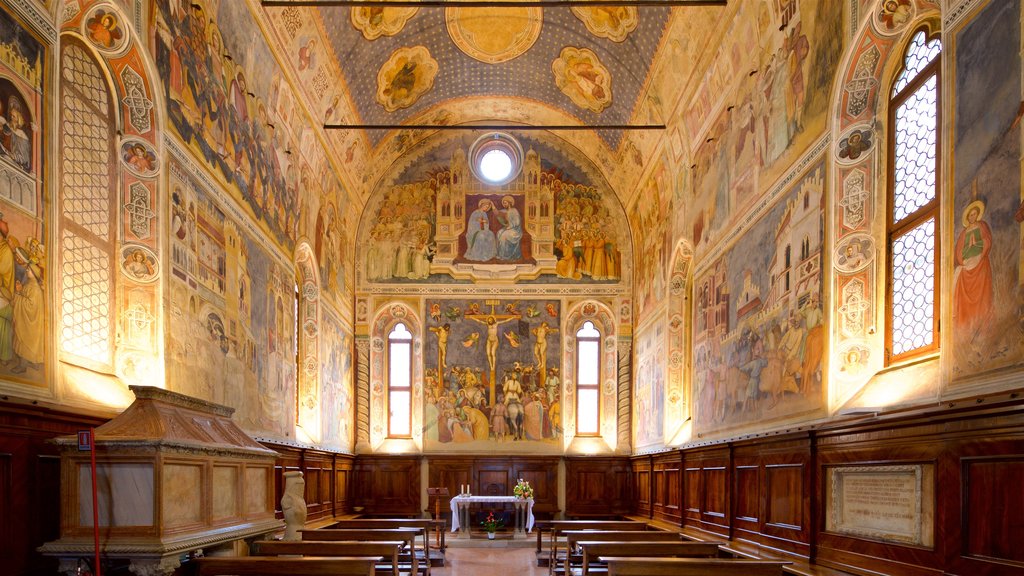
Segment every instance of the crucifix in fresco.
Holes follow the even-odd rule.
[[[492,405],[496,400],[496,359],[499,342],[498,326],[509,321],[522,319],[520,313],[511,313],[501,314],[495,312],[495,307],[500,304],[500,300],[485,300],[485,305],[490,307],[490,313],[476,313],[466,314],[464,318],[482,323],[487,327],[487,337],[485,347],[489,369],[489,398]]]

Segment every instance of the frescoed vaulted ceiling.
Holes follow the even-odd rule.
[[[628,124],[669,18],[669,8],[644,9],[617,7],[604,9],[532,8],[455,8],[387,9],[323,7],[318,9],[361,124],[392,124],[406,122],[443,103],[474,97],[536,100],[588,125]],[[610,147],[617,148],[622,136],[621,131],[598,131]],[[407,52],[417,47],[424,62],[407,61]],[[375,145],[384,134],[377,130],[368,135]],[[404,65],[388,67],[397,60]],[[437,70],[426,70],[429,62]]]

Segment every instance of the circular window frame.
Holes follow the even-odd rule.
[[[523,150],[521,144],[512,136],[503,132],[491,132],[482,135],[471,145],[468,157],[468,162],[472,173],[482,183],[493,186],[502,186],[516,179],[521,174],[523,163]],[[494,150],[499,150],[507,155],[511,163],[511,169],[505,178],[498,180],[491,180],[481,173],[480,164],[485,154]]]

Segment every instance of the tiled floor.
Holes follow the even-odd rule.
[[[547,576],[548,572],[547,567],[536,567],[536,548],[479,547],[465,548],[449,547],[445,553],[446,566],[431,568],[431,575],[436,576]]]

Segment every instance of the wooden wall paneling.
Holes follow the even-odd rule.
[[[682,498],[682,458],[680,452],[675,451],[656,455],[652,458],[653,476],[656,487],[652,504],[654,518],[675,524],[681,524],[683,507]]]
[[[509,459],[479,459],[474,462],[474,494],[492,496],[503,496],[511,494],[515,481],[511,476],[510,463]]]
[[[73,414],[40,407],[0,402],[0,553],[3,560],[3,575],[8,576],[24,576],[56,573],[56,559],[42,557],[36,551],[37,546],[60,537],[60,463],[57,448],[48,442],[53,437],[68,435],[103,424],[106,418]]]
[[[566,457],[566,517],[573,518],[620,516],[632,512],[634,507],[627,497],[633,493],[631,487],[632,468],[630,459],[626,457]]]
[[[351,493],[350,495],[352,470],[354,463],[354,457],[340,454],[334,454],[333,477],[333,499],[334,515],[350,514],[352,510]]]
[[[733,519],[737,537],[806,557],[811,555],[811,490],[813,479],[811,439],[807,434],[763,439],[753,443],[738,443],[734,445],[733,494],[734,512]]]
[[[700,528],[701,514],[703,504],[702,500],[703,480],[700,459],[695,457],[692,453],[686,452],[683,458],[683,510],[684,524]]]
[[[367,515],[382,516],[390,515],[419,517],[421,513],[420,506],[420,468],[421,464],[419,456],[399,456],[365,455],[356,457],[354,472],[354,506],[363,508],[362,513]]]
[[[428,487],[448,487],[449,496],[441,498],[440,508],[443,517],[450,519],[450,498],[458,495],[461,486],[473,484],[473,457],[469,456],[459,457],[449,457],[427,457],[428,473]],[[432,498],[428,505],[432,514],[434,507],[434,502]]]
[[[333,472],[333,454],[307,449],[303,453],[303,469],[306,486],[307,519],[314,520],[334,516],[331,476]]]
[[[275,516],[280,519],[283,519],[283,513],[280,506],[281,501],[284,491],[284,473],[292,471],[302,471],[302,450],[299,448],[266,442],[262,442],[265,447],[274,450],[278,453],[278,457],[275,462],[274,475],[274,482],[275,492],[274,496]],[[309,499],[310,489],[309,484],[307,483],[304,494],[305,498]]]
[[[699,478],[696,487],[690,486],[686,488],[687,524],[720,535],[729,536],[731,531],[730,497],[731,493],[731,485],[730,481],[732,454],[730,445],[706,450],[698,450],[687,454],[685,462],[686,482],[694,482],[694,474]],[[698,512],[694,520],[693,516],[694,510]]]
[[[652,512],[651,499],[651,458],[647,456],[631,458],[632,484],[633,504],[632,509],[632,513],[640,516],[651,517]]]
[[[526,457],[526,458],[512,458],[513,485],[519,479],[527,480],[534,489],[534,514],[544,518],[551,518],[559,512],[558,501],[558,472],[560,457]],[[628,504],[629,495],[627,494],[623,497],[616,497]]]

